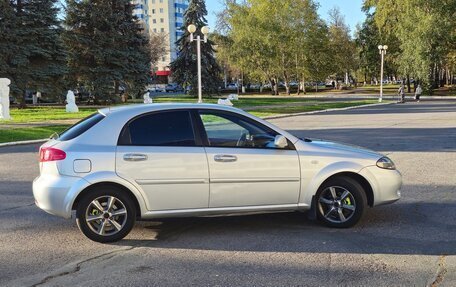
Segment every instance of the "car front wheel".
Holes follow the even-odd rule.
[[[102,188],[92,190],[83,196],[77,207],[76,214],[76,221],[79,228],[85,236],[94,241],[103,243],[119,241],[126,236],[130,232],[134,225],[136,217],[136,212],[134,204],[130,197],[121,190],[114,187],[100,187]]]
[[[329,180],[321,186],[317,193],[317,199],[316,203],[318,219],[326,225],[332,227],[345,228],[354,226],[363,216],[367,202],[365,191],[361,185],[354,179],[347,177],[337,177]]]

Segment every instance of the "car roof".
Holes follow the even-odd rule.
[[[196,109],[194,108],[203,109],[212,109],[230,111],[244,114],[245,112],[243,110],[233,107],[215,104],[193,103],[155,103],[153,104],[136,104],[119,106],[100,109],[99,110],[100,113],[107,116],[109,114],[126,112],[127,113],[145,113],[150,111],[154,111],[174,109],[190,109],[188,108]]]
[[[248,113],[240,109],[234,107],[216,104],[192,103],[156,103],[152,104],[138,104],[119,106],[101,109],[98,112],[106,116],[113,115],[120,115],[132,117],[145,113],[157,111],[171,110],[176,109],[207,109],[232,112],[245,116],[263,124],[277,131],[280,131],[281,134],[285,135],[294,143],[298,141],[299,139],[293,135],[266,121]]]

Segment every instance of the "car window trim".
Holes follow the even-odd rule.
[[[199,131],[195,127],[194,121],[194,117],[190,109],[169,109],[165,110],[160,110],[152,111],[140,114],[135,116],[129,120],[127,122],[123,127],[118,137],[117,146],[139,146],[160,147],[183,147],[181,148],[190,147],[203,147],[202,138]],[[140,145],[131,143],[130,128],[129,126],[131,122],[141,117],[161,113],[168,113],[170,112],[186,112],[188,113],[193,134],[195,141],[195,145],[176,146],[160,145]],[[122,141],[127,139],[124,138],[128,135],[127,143]]]
[[[296,148],[292,142],[285,136],[288,143],[288,147],[281,149],[277,148],[257,147],[228,147],[214,146],[210,146],[207,133],[204,127],[204,124],[200,116],[200,112],[208,112],[216,114],[214,115],[221,114],[225,114],[231,116],[237,117],[253,125],[258,126],[262,129],[269,131],[273,131],[275,133],[282,135],[276,131],[269,127],[263,124],[241,114],[236,113],[228,111],[220,110],[215,109],[193,108],[196,116],[194,120],[197,122],[195,125],[199,130],[201,130],[199,134],[202,136],[202,142],[204,147],[213,148],[226,148],[249,149],[274,150],[296,150]]]

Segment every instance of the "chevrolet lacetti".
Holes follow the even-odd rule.
[[[121,239],[129,233],[136,220],[157,218],[220,215],[264,212],[307,211],[329,227],[350,227],[358,222],[367,208],[396,201],[400,198],[401,176],[390,159],[378,153],[357,147],[319,140],[301,139],[265,121],[236,108],[206,104],[154,104],[102,109],[71,127],[40,147],[40,175],[33,181],[33,192],[37,206],[49,213],[66,218],[74,216],[81,231],[90,239],[100,242],[113,242]]]

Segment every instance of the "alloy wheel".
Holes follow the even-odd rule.
[[[88,206],[86,210],[85,216],[85,220],[89,228],[95,233],[102,236],[111,236],[117,233],[122,230],[125,225],[127,221],[127,210],[123,202],[119,199],[113,196],[102,196],[93,200]]]
[[[343,223],[347,221],[355,214],[356,208],[356,203],[355,199],[353,195],[350,191],[345,188],[338,186],[331,186],[324,189],[321,193],[318,200],[318,207],[321,214],[327,220],[333,223]]]

